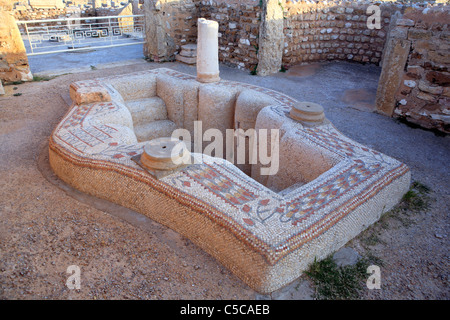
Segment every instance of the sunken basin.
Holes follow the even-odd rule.
[[[299,277],[315,259],[320,260],[342,247],[398,203],[410,185],[410,172],[407,166],[392,158],[362,145],[344,136],[322,115],[318,106],[304,104],[278,92],[248,84],[221,80],[213,83],[199,83],[195,77],[168,69],[163,68],[132,74],[73,83],[70,88],[73,106],[51,135],[49,146],[50,166],[62,180],[83,192],[108,200],[141,213],[183,235],[213,256],[252,288],[262,293],[269,293],[282,287]],[[225,134],[230,129],[276,130],[279,149],[279,162],[275,171],[263,175],[261,169],[269,166],[259,162],[236,164],[229,160],[229,150],[221,157],[205,155],[194,151],[190,156],[203,160],[160,175],[145,169],[138,161],[149,141],[171,136],[175,130],[183,128],[194,136],[198,120],[203,124],[202,132],[214,127]],[[312,107],[312,112],[302,114],[306,107]]]

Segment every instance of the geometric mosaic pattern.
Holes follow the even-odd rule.
[[[324,233],[362,204],[378,194],[383,188],[409,171],[408,167],[392,158],[359,144],[344,136],[331,124],[310,128],[303,127],[298,123],[293,123],[296,137],[309,145],[326,150],[337,159],[336,165],[316,179],[284,195],[272,191],[246,175],[226,160],[204,157],[204,164],[191,166],[157,181],[130,159],[141,152],[145,143],[138,143],[132,133],[132,128],[118,120],[129,117],[126,107],[116,100],[83,105],[74,105],[57,127],[51,137],[50,146],[52,150],[84,165],[101,170],[115,170],[140,179],[157,190],[169,195],[177,193],[179,201],[204,214],[213,221],[226,228],[247,245],[262,255],[271,266],[294,250]],[[281,93],[251,85],[222,80],[219,85],[252,89],[267,94],[280,103],[269,108],[287,122],[292,121],[287,114],[295,100]],[[157,69],[140,73],[163,73],[181,79],[196,79],[194,77],[166,69]],[[78,88],[102,85],[102,79],[77,82],[74,86]]]

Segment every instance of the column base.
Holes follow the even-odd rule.
[[[207,83],[219,82],[221,80],[219,76],[219,73],[213,74],[201,74],[197,73],[197,80],[198,82]]]

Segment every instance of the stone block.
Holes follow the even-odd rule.
[[[192,65],[196,64],[197,60],[197,58],[195,57],[187,57],[183,55],[179,54],[175,56],[176,60],[186,64]]]
[[[265,107],[271,105],[276,105],[277,101],[265,94],[254,91],[249,89],[241,92],[238,97],[236,102],[235,117],[235,121],[240,123],[239,128],[246,130],[254,127],[257,116],[260,111]]]
[[[447,51],[432,51],[428,52],[428,58],[433,62],[437,64],[450,64],[450,53]]]
[[[157,95],[164,100],[167,110],[168,118],[176,124],[180,128],[184,127],[192,133],[194,128],[193,123],[197,117],[198,101],[198,89],[199,83],[195,81],[185,81],[165,75],[159,75],[157,78]]]
[[[376,103],[377,111],[388,116],[392,116],[396,102],[395,96],[401,82],[404,70],[411,46],[411,41],[405,40],[391,39],[387,45],[382,65],[384,65],[380,76],[379,85],[377,90]]]
[[[434,95],[420,91],[419,91],[417,95],[417,99],[418,98],[425,101],[430,102],[436,102],[436,97]]]
[[[70,96],[73,102],[79,105],[92,103],[99,102],[106,102],[111,101],[111,97],[108,91],[104,86],[92,84],[93,85],[79,86],[76,82],[70,86]]]
[[[203,129],[206,130],[210,128],[218,129],[225,135],[227,129],[234,128],[234,119],[235,105],[238,91],[238,87],[231,91],[229,88],[223,88],[219,85],[212,85],[201,85],[199,89],[199,101],[198,112],[199,116],[198,120],[203,122]]]
[[[443,92],[442,94],[447,97],[450,97],[450,87],[445,87],[443,88]]]
[[[418,87],[421,91],[429,93],[436,95],[442,94],[443,90],[443,88],[439,86],[435,86],[431,85],[425,81],[421,80],[419,83]]]
[[[424,70],[422,67],[418,66],[408,66],[407,69],[407,75],[411,77],[416,78],[416,79],[421,78],[422,74]]]
[[[431,35],[431,31],[427,30],[417,29],[409,29],[408,34],[408,39],[411,40],[415,40],[430,39],[432,34]]]
[[[390,36],[391,38],[400,39],[407,39],[408,37],[408,28],[399,26],[394,28],[390,31]]]
[[[396,24],[398,26],[405,26],[410,27],[415,25],[415,22],[413,20],[409,19],[397,19]]]
[[[257,69],[258,75],[267,75],[278,72],[281,66],[282,62],[284,39],[284,26],[283,11],[278,2],[278,0],[268,0],[267,2],[263,2],[263,13],[260,28],[259,51],[259,61]]]

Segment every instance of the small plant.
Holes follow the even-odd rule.
[[[253,46],[255,49],[257,56],[259,52],[259,46],[257,45],[253,45]]]
[[[33,76],[33,80],[34,82],[49,81],[55,78],[55,77],[38,76],[37,76]]]
[[[326,300],[350,300],[358,299],[360,295],[360,291],[364,286],[364,281],[367,277],[367,268],[369,265],[369,260],[365,258],[360,260],[354,265],[341,267],[337,265],[330,255],[329,257],[319,262],[316,259],[310,267],[306,274],[314,283],[316,291],[315,295],[317,299]]]
[[[22,84],[25,82],[23,81],[14,81],[10,84],[17,85]]]
[[[254,67],[250,72],[251,75],[257,75],[257,66],[259,65],[255,65]]]
[[[17,93],[13,94],[13,96],[20,96],[23,94],[21,93]]]
[[[94,65],[90,65],[91,70],[97,70],[97,69]]]
[[[384,242],[378,237],[382,234],[382,229],[388,229],[390,226],[390,222],[394,219],[400,222],[403,227],[409,227],[415,222],[411,217],[412,214],[420,212],[427,209],[430,205],[431,199],[429,195],[431,189],[420,182],[414,181],[411,186],[410,190],[404,195],[400,203],[388,212],[383,215],[377,223],[363,232],[360,236],[361,243],[368,247],[377,245]]]
[[[282,65],[279,71],[284,73],[288,70],[287,66],[283,65]]]
[[[405,213],[409,212],[414,213],[422,211],[428,208],[430,203],[430,199],[429,194],[431,189],[418,181],[414,181],[409,191],[404,195],[400,204],[400,209]]]

